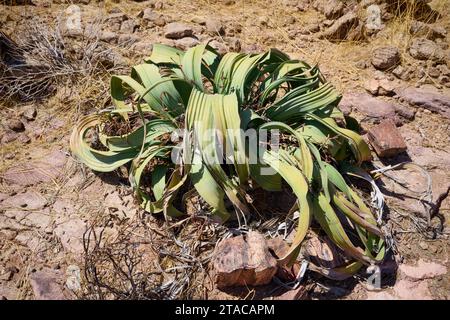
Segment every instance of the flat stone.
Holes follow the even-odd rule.
[[[392,104],[376,98],[366,93],[346,93],[343,97],[338,107],[346,114],[357,111],[365,117],[361,122],[367,122],[376,124],[385,119],[394,119],[397,123],[398,119],[395,113],[395,106]]]
[[[76,254],[80,254],[84,252],[83,243],[83,235],[86,230],[86,226],[85,222],[80,219],[76,218],[62,223],[57,226],[54,230],[55,235],[60,239],[61,243],[65,249],[69,252]]]
[[[366,81],[364,85],[364,88],[371,94],[375,96],[391,96],[395,94],[395,89],[400,85],[398,80],[391,81],[387,79],[371,79],[367,81]]]
[[[262,285],[267,284],[271,281],[277,270],[277,261],[270,253],[266,241],[262,235],[251,230],[246,237],[240,236],[226,239],[220,242],[215,249],[212,262],[214,267],[214,280],[218,288],[230,287],[231,286]]]
[[[379,292],[373,291],[369,291],[367,294],[367,299],[365,300],[397,300],[396,297],[389,293],[384,291]]]
[[[31,138],[26,134],[25,133],[21,133],[18,138],[17,140],[21,143],[24,144],[29,144],[31,142]]]
[[[150,25],[154,25],[162,27],[162,26],[166,25],[167,22],[165,17],[161,14],[158,13],[154,11],[150,8],[146,8],[142,13],[142,19]]]
[[[106,50],[99,54],[97,59],[100,64],[108,68],[120,66],[126,66],[127,62],[123,55],[117,51],[113,50]],[[123,46],[126,46],[131,44],[139,39],[138,35],[127,34],[123,34],[118,37],[118,43]]]
[[[208,44],[213,48],[220,54],[224,54],[226,53],[228,49],[227,46],[221,41],[213,40]]]
[[[18,139],[20,135],[18,133],[11,130],[10,130],[1,135],[1,143],[5,144],[13,142]]]
[[[47,269],[43,269],[43,270],[32,273],[30,277],[30,281],[34,294],[36,300],[64,300],[66,299],[60,286],[58,282],[61,276],[55,270]]]
[[[47,210],[36,212],[29,212],[26,216],[21,222],[21,224],[32,227],[40,228],[44,230],[50,225],[51,219],[48,208]]]
[[[445,266],[432,262],[427,262],[421,259],[420,259],[415,267],[413,266],[404,264],[400,265],[399,269],[404,275],[413,280],[417,280],[430,279],[440,275],[443,275],[447,273],[447,269]]]
[[[25,208],[28,210],[37,210],[41,209],[46,205],[47,201],[41,195],[34,191],[28,191],[26,192],[17,194],[13,196],[7,198],[0,203],[0,210],[15,209]]]
[[[416,112],[416,110],[412,108],[407,106],[404,106],[397,104],[395,106],[395,112],[400,116],[405,119],[410,121],[414,120]]]
[[[0,283],[0,300],[17,300],[19,295],[19,291],[15,286],[14,284],[10,283]]]
[[[125,13],[121,12],[115,12],[117,13],[112,13],[107,16],[106,21],[109,22],[117,23],[118,22],[119,24],[128,19],[128,17]]]
[[[414,71],[410,68],[405,68],[400,65],[393,70],[392,69],[392,74],[398,78],[405,81],[411,80],[410,79]]]
[[[29,229],[27,227],[22,225],[15,220],[8,217],[6,215],[0,215],[0,230],[11,230],[17,232],[21,232],[27,230],[25,229]]]
[[[146,8],[138,14],[138,17],[142,18],[144,20],[148,20],[150,21],[158,17],[159,15],[160,14],[156,12],[151,8]]]
[[[418,36],[425,37],[430,40],[443,39],[445,39],[447,32],[445,28],[441,26],[435,26],[419,21],[414,21],[411,23],[410,30],[411,34],[415,35],[416,37]]]
[[[62,172],[67,160],[66,156],[61,150],[56,150],[41,159],[29,162],[26,162],[8,169],[1,177],[5,182],[12,185],[27,186],[50,181],[57,179]]]
[[[189,37],[193,35],[193,29],[189,26],[185,25],[181,23],[174,22],[167,25],[166,24],[164,36],[167,38],[172,39],[180,39],[185,37]]]
[[[440,114],[450,119],[450,97],[442,94],[434,90],[421,88],[408,87],[406,88],[397,88],[395,92],[399,98],[407,102],[414,107],[420,107]]]
[[[370,79],[364,83],[364,88],[371,94],[376,96],[377,94],[378,96],[379,82],[379,81],[375,79]]]
[[[34,231],[29,230],[25,230],[25,231],[18,232],[17,236],[15,237],[14,241],[24,246],[27,246],[30,250],[35,251],[40,247],[42,246],[40,238],[40,236]]]
[[[415,282],[404,279],[396,282],[394,288],[394,292],[400,300],[432,300],[431,294],[429,290],[428,285],[426,281],[419,282]]]
[[[397,129],[395,123],[391,120],[385,120],[378,125],[370,129],[368,133],[368,138],[371,144],[374,148],[376,152],[379,157],[391,157],[396,155],[402,152],[406,151],[407,147],[403,138],[400,133]]]
[[[137,42],[142,38],[137,35],[133,34],[126,33],[128,34],[123,34],[118,37],[118,44],[122,46],[130,46]],[[112,59],[114,59],[113,62],[116,65],[118,62],[116,60],[119,56],[119,54],[118,53],[114,53],[118,55]]]
[[[186,50],[195,46],[200,43],[199,42],[197,39],[190,37],[184,37],[186,38],[179,39],[175,41],[175,46],[180,49],[185,50]]]

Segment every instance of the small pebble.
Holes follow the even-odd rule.
[[[427,243],[425,242],[420,242],[419,245],[423,250],[427,250],[429,247]]]

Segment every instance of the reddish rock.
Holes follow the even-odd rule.
[[[28,191],[24,193],[20,193],[10,197],[6,198],[0,205],[0,210],[15,209],[25,208],[28,210],[37,210],[41,209],[45,206],[47,202],[44,197],[36,192],[32,191]]]
[[[375,96],[379,95],[382,96],[389,96],[394,94],[394,91],[397,84],[398,86],[398,82],[394,81],[390,81],[386,79],[376,80],[378,79],[371,79],[367,81],[366,81],[364,85],[365,89],[370,93]]]
[[[445,54],[443,50],[434,42],[430,40],[423,38],[418,38],[413,40],[409,49],[410,55],[414,58],[420,60],[431,60],[439,62],[445,62]]]
[[[29,106],[25,107],[23,111],[23,115],[26,120],[31,121],[35,119],[37,114],[37,111],[35,107],[31,105],[32,106]]]
[[[67,159],[65,155],[62,151],[57,150],[51,153],[42,159],[30,162],[26,162],[20,165],[18,165],[7,170],[1,177],[6,182],[12,185],[27,186],[43,182],[48,182],[58,178],[60,174],[61,174]]]
[[[380,122],[385,119],[393,119],[396,123],[400,123],[398,118],[395,112],[396,108],[395,105],[386,102],[380,99],[378,99],[366,93],[346,93],[343,97],[339,105],[339,107],[345,115],[355,111],[363,115],[364,117],[361,121],[363,122],[376,124]]]
[[[1,202],[8,198],[9,197],[8,194],[4,193],[1,193],[0,191],[0,202]]]
[[[19,295],[19,291],[14,284],[10,282],[8,283],[1,283],[0,281],[0,300],[17,300]]]
[[[390,46],[383,47],[377,48],[372,52],[372,61],[371,59],[372,64],[376,69],[383,70],[394,68],[400,63],[400,55],[399,51],[396,47]]]
[[[267,240],[267,245],[269,249],[276,258],[280,258],[287,254],[288,250],[289,250],[289,246],[285,240],[281,237],[276,237]]]
[[[2,135],[0,135],[0,139],[1,143],[6,144],[14,141],[18,139],[20,136],[19,134],[11,130],[9,130]]]
[[[186,50],[195,46],[199,44],[199,42],[196,38],[190,37],[186,37],[175,41],[175,47],[176,47],[182,50]]]
[[[326,31],[324,31],[321,37],[331,40],[342,40],[346,38],[351,29],[355,28],[359,24],[359,20],[356,14],[352,12],[349,12],[335,21]]]
[[[311,237],[304,245],[305,249],[305,253],[309,258],[309,260],[320,267],[328,269],[332,269],[340,266],[344,264],[344,260],[340,256],[337,247],[327,238],[322,240],[317,237]]]
[[[206,32],[211,35],[215,36],[216,35],[221,35],[221,36],[225,35],[225,30],[223,24],[218,20],[212,19],[208,19],[205,24]]]
[[[429,290],[428,285],[426,281],[419,282],[415,282],[404,279],[404,280],[397,281],[394,287],[394,291],[397,296],[399,300],[432,300],[431,294]]]
[[[340,17],[343,13],[344,9],[344,5],[341,1],[337,0],[317,0],[312,2],[313,7],[320,12],[324,14],[327,19],[335,19]]]
[[[55,235],[58,237],[66,251],[76,254],[80,254],[83,253],[83,236],[86,230],[86,226],[85,222],[80,219],[76,218],[65,222],[58,225],[54,230]]]
[[[9,120],[7,123],[8,128],[12,130],[13,131],[17,132],[21,132],[25,130],[25,126],[24,126],[23,122],[17,119],[11,119],[13,120]]]
[[[396,300],[396,297],[384,291],[379,292],[369,291],[367,294],[367,299],[365,300]]]
[[[450,98],[448,95],[444,95],[434,90],[421,88],[408,87],[406,88],[400,88],[395,91],[399,98],[407,102],[414,107],[419,107],[430,110],[430,111],[439,113],[445,117],[450,119]]]
[[[414,280],[420,280],[433,278],[437,276],[446,274],[448,269],[444,266],[433,262],[426,262],[420,259],[415,267],[414,266],[403,264],[399,267],[400,271],[408,277]]]
[[[174,22],[167,25],[166,24],[164,36],[167,38],[172,39],[180,39],[185,37],[189,37],[193,35],[193,29],[190,27],[180,23]]]
[[[271,253],[275,258],[279,259],[285,256],[288,252],[290,247],[286,241],[281,237],[276,237],[267,240],[267,244],[269,249]],[[279,264],[276,276],[285,281],[293,281],[295,280],[300,269],[300,264],[296,262],[292,266],[280,265]]]
[[[378,125],[370,129],[368,133],[368,138],[371,144],[374,148],[376,152],[379,157],[391,157],[396,155],[402,152],[406,151],[407,147],[403,138],[397,129],[394,122],[391,120],[386,120]]]
[[[61,288],[59,281],[61,276],[56,271],[49,269],[44,269],[44,270],[33,273],[30,278],[30,281],[36,300],[65,300],[65,297]]]
[[[257,232],[250,231],[245,238],[241,236],[225,239],[218,244],[215,250],[212,262],[214,267],[214,279],[218,288],[230,287],[231,286],[261,285],[268,284],[277,271],[277,261],[270,253],[266,242],[263,236]]]

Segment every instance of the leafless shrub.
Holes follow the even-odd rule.
[[[45,98],[54,93],[57,87],[68,84],[72,85],[99,74],[113,71],[116,67],[109,56],[112,54],[110,49],[102,46],[97,36],[84,37],[77,41],[65,40],[57,26],[52,28],[42,23],[37,22],[31,24],[26,34],[18,35],[15,42],[4,33],[0,33],[0,98],[5,99],[16,99],[22,101],[36,100]]]
[[[118,234],[111,238],[105,235],[111,232],[112,220],[108,219],[93,225],[86,232],[84,238],[85,260],[83,293],[80,298],[87,299],[176,299],[205,298],[213,286],[206,269],[215,244],[217,235],[221,233],[205,219],[197,217],[191,217],[180,221],[155,227],[163,221],[146,221],[139,218],[114,227]]]

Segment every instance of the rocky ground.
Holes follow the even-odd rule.
[[[2,76],[0,90],[7,93],[0,105],[0,298],[9,299],[138,298],[149,295],[148,291],[133,285],[135,279],[156,269],[155,283],[167,283],[151,297],[237,298],[388,299],[449,299],[450,286],[449,267],[450,152],[450,52],[449,45],[450,17],[446,1],[415,1],[416,5],[394,10],[401,1],[389,0],[341,1],[337,0],[213,1],[133,1],[55,0],[7,1],[0,8],[0,30],[24,49],[17,57],[9,54],[14,44],[0,38],[0,55],[4,66],[14,64],[15,59],[25,59],[31,65],[18,77]],[[374,289],[366,284],[366,273],[345,281],[327,280],[308,271],[303,285],[299,290],[279,291],[275,282],[267,286],[223,291],[216,289],[208,276],[211,267],[208,259],[200,258],[209,255],[214,247],[213,234],[224,231],[197,220],[193,221],[200,245],[181,245],[172,239],[163,251],[154,246],[173,234],[161,219],[145,216],[136,204],[124,173],[94,174],[71,158],[68,143],[72,127],[80,115],[109,107],[108,80],[111,73],[128,73],[131,66],[150,54],[153,43],[164,43],[184,49],[207,41],[220,52],[232,51],[259,52],[275,46],[294,57],[318,64],[327,79],[344,94],[340,109],[361,121],[362,130],[374,148],[375,165],[382,166],[409,161],[421,167],[403,167],[382,176],[379,181],[387,202],[386,221],[394,240],[394,258],[383,264],[381,289]],[[174,255],[186,257],[190,272],[170,273]],[[177,293],[177,286],[169,279],[187,280],[200,286],[185,285],[183,295]],[[115,256],[125,249],[136,254],[132,257]],[[128,269],[117,271],[117,260],[124,262]],[[189,231],[178,237],[188,240]]]

